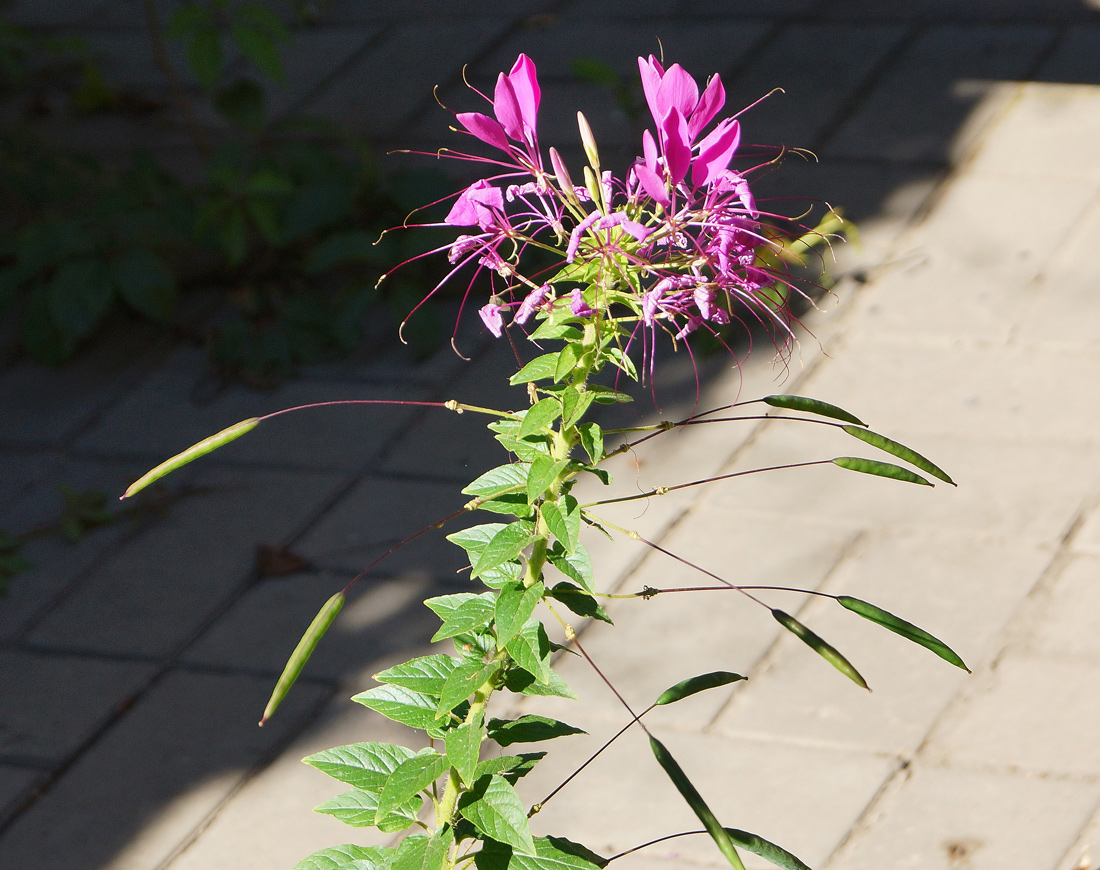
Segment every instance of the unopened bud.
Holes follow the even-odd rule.
[[[592,168],[598,176],[600,169],[600,165],[598,151],[592,131],[583,113],[578,111],[577,116],[582,144],[586,155]]]

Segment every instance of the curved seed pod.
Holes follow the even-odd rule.
[[[728,833],[720,824],[697,790],[664,745],[650,735],[650,747],[659,763],[690,807],[703,824],[706,830],[730,863],[737,870],[746,870]]]
[[[908,462],[925,472],[953,486],[957,484],[941,469],[925,457],[909,448],[880,434],[867,429],[850,425],[841,427],[846,433]]]
[[[242,436],[253,429],[260,422],[260,418],[249,418],[225,429],[197,443],[155,467],[129,486],[121,498],[124,499],[132,496],[157,480],[184,465]]]
[[[709,689],[746,679],[744,676],[730,672],[718,671],[686,679],[674,685],[661,694],[654,704],[654,706],[671,704],[696,693]]]
[[[851,680],[861,687],[870,691],[869,686],[861,675],[841,653],[793,617],[782,611],[773,608],[772,614],[775,619]]]
[[[796,411],[815,414],[839,420],[859,426],[866,426],[867,424],[848,412],[834,405],[811,398],[789,395],[771,395],[760,400],[771,406]]]
[[[833,464],[846,469],[874,475],[927,486],[935,486],[930,482],[921,476],[899,466],[874,460],[857,457],[838,457],[831,460]]]
[[[307,629],[291,655],[275,687],[258,724],[262,727],[287,695],[311,656],[317,644],[331,625],[342,608],[345,600],[345,591],[340,591],[327,600]]]
[[[841,606],[910,640],[930,650],[948,662],[971,673],[969,669],[958,655],[939,639],[909,622],[868,602],[848,596],[839,596],[835,599]]]

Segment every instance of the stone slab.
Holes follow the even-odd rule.
[[[155,671],[151,666],[141,663],[7,651],[0,654],[0,683],[5,687],[0,699],[0,758],[55,765],[62,763],[101,727],[130,703]]]
[[[1099,793],[1096,784],[1030,777],[1019,774],[994,773],[916,766],[897,791],[876,805],[862,827],[828,866],[830,870],[876,870],[887,867],[899,870],[955,870],[997,870],[1006,866],[1053,867],[1089,816]]]
[[[143,656],[166,656],[195,633],[213,613],[236,595],[253,570],[257,545],[287,543],[334,494],[341,482],[332,476],[301,472],[293,474],[252,470],[247,473],[213,468],[194,479],[197,493],[175,504],[167,516],[102,565],[40,623],[29,638],[35,645]]]
[[[420,400],[424,393],[412,388],[296,379],[271,392],[261,392],[236,384],[225,387],[213,380],[203,353],[190,349],[176,352],[166,365],[154,372],[116,406],[80,441],[81,449],[104,455],[142,455],[158,462],[239,421],[300,405],[349,399]],[[381,405],[352,405],[310,409],[272,419],[244,438],[219,450],[215,462],[259,462],[325,469],[355,469],[363,467],[392,439],[416,409],[411,406]]]
[[[1100,678],[1100,664],[1050,655],[1010,653],[998,662],[994,670],[972,685],[966,700],[946,717],[928,741],[927,758],[957,766],[987,766],[1002,770],[1017,770],[1034,775],[1054,775],[1090,778],[1100,798],[1100,750],[1093,725],[1100,710],[1100,696],[1093,690]]]
[[[824,599],[803,599],[801,609],[788,611],[842,652],[872,686],[873,694],[860,691],[798,640],[786,634],[763,668],[737,693],[712,726],[720,732],[766,740],[785,739],[911,757],[949,702],[976,680],[924,650]],[[871,534],[850,550],[829,577],[828,592],[865,599],[927,630],[957,651],[971,668],[978,668],[999,653],[1003,628],[1031,590],[1051,556],[1043,550],[1001,542],[982,544],[968,536]],[[802,585],[802,579],[791,576],[793,585]]]
[[[829,140],[824,149],[827,155],[853,158],[950,163],[965,155],[1011,91],[997,86],[995,81],[1023,78],[1054,38],[1055,30],[1031,25],[1010,26],[940,25],[924,30],[897,58],[854,113]]]
[[[315,649],[304,672],[306,677],[353,685],[364,683],[367,676],[383,669],[378,663],[382,658],[411,655],[426,644],[439,625],[439,619],[423,605],[423,599],[448,592],[421,575],[402,575],[388,580],[363,580],[354,588],[338,618]],[[287,578],[272,578],[249,590],[235,606],[182,655],[185,662],[220,669],[263,671],[277,678],[305,630],[325,600],[349,579],[325,574],[302,574]]]
[[[46,855],[50,866],[62,870],[144,870],[161,865],[239,785],[248,772],[294,734],[328,691],[300,683],[265,730],[254,725],[272,687],[268,678],[174,672],[161,681],[8,830],[0,842],[0,865],[14,867],[39,866]]]
[[[1022,648],[1040,655],[1064,657],[1070,660],[1100,662],[1100,585],[1096,582],[1100,574],[1100,557],[1075,554],[1055,577],[1048,579],[1029,606],[1027,624],[1023,629],[1024,636],[1019,643]]]

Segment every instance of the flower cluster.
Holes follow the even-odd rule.
[[[548,149],[549,171],[538,144],[537,118],[541,94],[533,61],[522,54],[508,74],[500,73],[491,100],[493,114],[457,113],[456,120],[467,133],[504,155],[493,159],[449,150],[444,155],[499,166],[499,173],[477,181],[459,193],[443,224],[467,230],[444,249],[453,268],[440,286],[469,265],[474,268],[467,296],[479,274],[490,276],[491,297],[478,311],[486,327],[498,338],[509,321],[523,326],[538,314],[618,324],[631,336],[641,327],[650,337],[662,328],[678,340],[702,326],[718,327],[747,315],[787,327],[787,320],[775,303],[775,285],[788,283],[781,269],[775,232],[762,222],[745,174],[730,168],[742,134],[736,115],[711,124],[725,105],[726,94],[719,75],[712,75],[701,92],[694,78],[676,63],[667,69],[653,56],[638,59],[642,86],[655,128],[642,136],[642,152],[621,179],[601,169],[597,146],[584,116],[578,113],[581,138],[589,165],[583,168],[583,184],[576,184],[555,148]],[[534,275],[524,274],[519,262],[532,247],[554,255],[553,265]]]

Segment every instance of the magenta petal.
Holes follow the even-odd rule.
[[[692,183],[697,187],[709,184],[726,170],[731,159],[739,144],[740,136],[740,125],[736,119],[726,119],[700,143],[699,152],[692,169]]]
[[[674,64],[663,75],[656,97],[657,104],[663,115],[672,109],[676,109],[685,118],[693,112],[699,100],[699,92],[695,80],[678,64]]]
[[[570,309],[572,314],[579,317],[583,317],[590,316],[596,313],[587,303],[584,299],[581,289],[573,289],[570,295]]]
[[[689,119],[689,131],[693,141],[721,109],[725,101],[725,92],[719,75],[715,74],[708,82],[705,89]]]
[[[518,141],[523,141],[523,123],[519,104],[511,82],[502,72],[498,77],[494,95],[494,114],[508,136],[512,139]]]
[[[486,327],[494,336],[498,338],[502,336],[503,326],[503,321],[501,313],[502,307],[491,302],[481,308],[478,313]]]
[[[636,164],[634,169],[640,184],[649,197],[667,209],[672,204],[664,182],[656,173],[643,164]]]
[[[484,142],[506,152],[510,150],[509,144],[504,130],[498,122],[480,113],[459,113],[455,117],[467,131]]]
[[[537,79],[535,64],[524,54],[520,54],[508,77],[513,89],[524,125],[533,135],[537,125],[537,115],[541,94]]]
[[[656,123],[660,124],[664,114],[659,112],[657,105],[657,94],[664,71],[660,64],[652,54],[648,59],[638,58],[640,76],[644,94],[652,115]]]
[[[674,185],[679,184],[686,175],[691,163],[691,147],[686,122],[682,113],[677,108],[671,108],[662,125],[661,136],[666,165]]]
[[[652,172],[656,172],[659,153],[657,145],[652,135],[649,130],[645,130],[642,135],[643,149],[643,153],[645,164]]]

